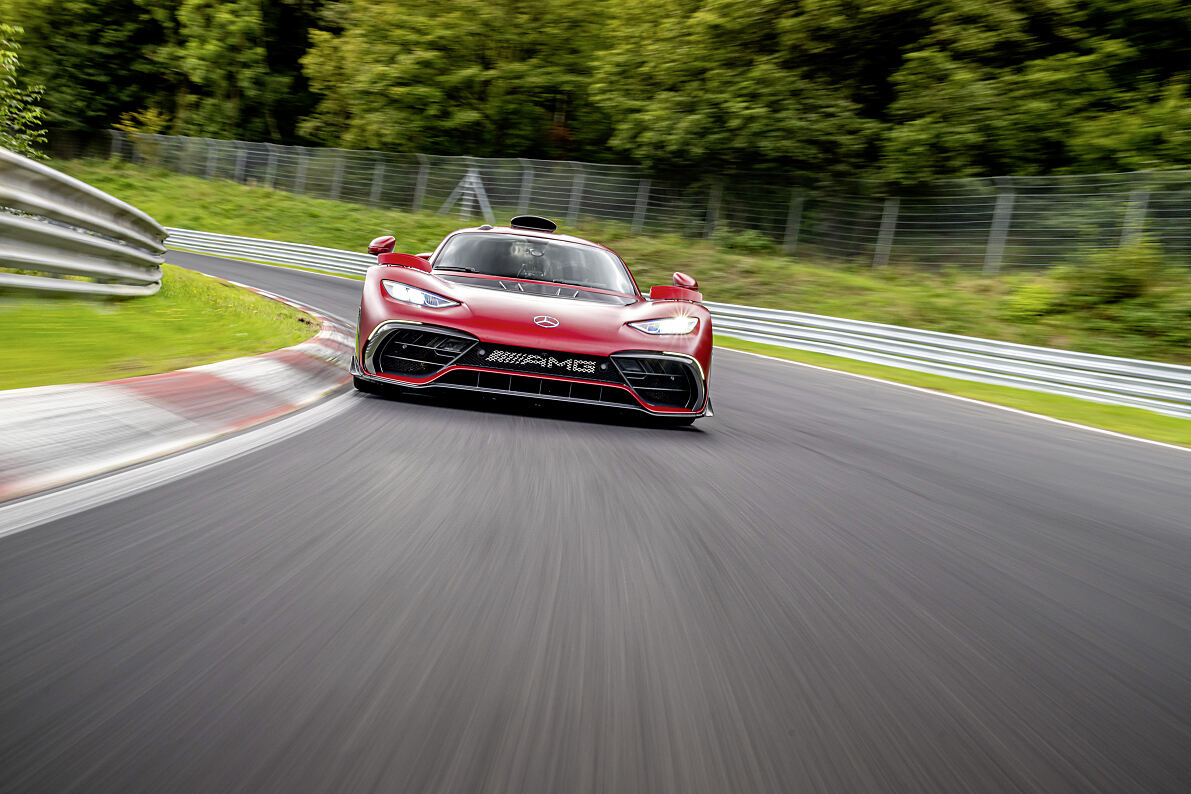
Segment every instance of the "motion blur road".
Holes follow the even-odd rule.
[[[718,350],[712,384],[717,416],[680,431],[584,420],[584,411],[552,412],[344,394],[341,410],[304,433],[149,490],[0,539],[0,790],[27,792],[907,792],[1022,791],[1187,792],[1191,786],[1191,454],[889,385]],[[360,282],[176,253],[172,261],[264,287],[354,320]]]

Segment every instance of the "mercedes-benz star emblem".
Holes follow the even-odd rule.
[[[545,315],[539,315],[534,318],[535,324],[545,328],[553,328],[559,326],[559,320],[551,316]]]

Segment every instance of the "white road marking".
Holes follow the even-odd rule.
[[[229,460],[245,455],[303,432],[341,413],[350,407],[355,395],[350,393],[331,398],[308,409],[234,436],[166,458],[42,494],[35,495],[0,505],[0,537],[13,534],[129,496],[143,492],[170,481],[185,477]]]

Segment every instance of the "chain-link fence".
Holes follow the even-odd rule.
[[[1123,174],[947,180],[933,184],[925,192],[897,197],[831,194],[782,185],[693,173],[684,178],[658,179],[633,166],[510,158],[478,158],[303,147],[175,136],[111,132],[109,155],[207,179],[223,179],[306,195],[410,211],[433,211],[495,222],[517,213],[549,216],[574,229],[589,218],[619,223],[636,233],[711,236],[737,248],[775,247],[801,258],[830,261],[977,268],[989,273],[1059,264],[1087,250],[1118,247],[1144,234],[1163,246],[1171,262],[1191,263],[1191,172],[1139,172]]]

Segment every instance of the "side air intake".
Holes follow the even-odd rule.
[[[477,343],[474,338],[447,331],[424,326],[397,326],[369,344],[365,355],[375,372],[419,377],[431,375],[451,364]]]
[[[630,388],[646,403],[653,406],[677,407],[692,410],[699,406],[703,399],[703,388],[701,380],[693,365],[685,359],[657,354],[641,353],[620,353],[611,357]]]

